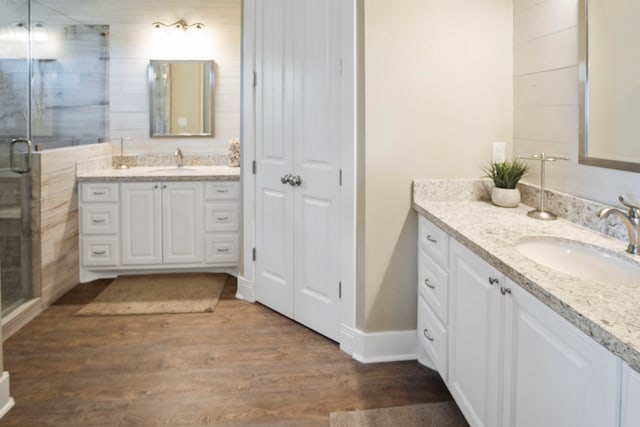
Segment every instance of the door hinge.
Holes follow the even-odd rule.
[[[252,250],[252,259],[255,263],[256,259],[256,250],[255,246]]]
[[[255,87],[257,86],[257,73],[255,70],[253,73],[253,80],[252,84],[254,88]]]
[[[255,175],[256,175],[257,169],[257,164],[255,160],[253,161],[252,162],[252,174]]]
[[[340,280],[339,282],[339,299],[341,299],[342,295],[342,284]]]
[[[343,61],[342,57],[340,57],[338,58],[337,69],[337,75],[340,77],[342,77],[343,73]]]
[[[339,185],[342,186],[342,169],[340,169],[339,172]]]

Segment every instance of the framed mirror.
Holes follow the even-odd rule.
[[[214,137],[213,91],[214,87],[214,61],[179,60],[151,60],[148,69],[148,77],[150,100],[150,134],[151,138],[164,137]]]
[[[581,83],[580,92],[580,148],[579,163],[589,165],[631,171],[640,172],[640,51],[635,45],[635,41],[640,39],[640,26],[636,23],[640,17],[640,3],[636,0],[580,0],[580,63],[579,70]]]

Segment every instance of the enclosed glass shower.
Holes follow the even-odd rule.
[[[86,25],[59,12],[60,0],[41,2],[33,0],[0,0],[0,283],[3,317],[33,297],[32,270],[32,250],[31,203],[32,185],[38,185],[31,170],[32,152],[67,146],[100,142],[107,139],[108,119],[108,47],[109,27],[105,25]]]

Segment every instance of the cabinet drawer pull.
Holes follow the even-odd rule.
[[[511,290],[510,288],[502,287],[500,289],[502,295],[511,294]]]
[[[430,281],[427,277],[424,281],[424,283],[428,288],[435,289],[435,286],[431,284],[430,285]]]
[[[433,238],[431,235],[427,235],[426,238],[429,242],[436,243],[438,242],[438,240]]]
[[[220,193],[227,193],[230,191],[227,189],[218,189],[217,192]]]
[[[217,217],[216,219],[219,221],[226,221],[230,218],[228,217]]]
[[[222,249],[218,248],[217,251],[218,252],[220,252],[225,253],[229,251],[229,248],[226,248]]]
[[[91,252],[95,255],[105,255],[106,253],[106,251],[105,250],[99,251],[95,251],[95,250]]]
[[[94,191],[93,194],[94,195],[98,196],[100,195],[104,195],[107,193],[104,191]]]
[[[104,219],[92,219],[92,223],[105,223],[106,220]]]
[[[434,338],[429,335],[429,333],[428,329],[425,328],[423,331],[423,335],[424,335],[426,339],[432,342],[434,341]]]
[[[493,285],[499,283],[499,279],[498,278],[490,277],[488,279],[490,285]]]

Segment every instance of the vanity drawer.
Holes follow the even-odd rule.
[[[419,246],[418,253],[418,280],[419,294],[424,297],[431,308],[442,322],[447,326],[448,300],[448,274],[429,257],[424,249]]]
[[[215,182],[205,182],[205,200],[217,200],[240,199],[240,186],[239,182],[235,181],[230,182],[220,181]]]
[[[440,322],[423,297],[421,295],[418,299],[418,340],[433,362],[435,367],[445,381],[447,381],[448,370],[447,353],[448,333],[446,327]]]
[[[448,267],[448,258],[449,236],[438,227],[421,215],[419,215],[419,233],[418,238],[419,244],[442,268],[447,269]]]
[[[119,241],[118,237],[100,236],[90,237],[81,237],[81,249],[82,265],[86,267],[99,266],[115,266],[118,262],[118,253]]]
[[[81,227],[80,233],[84,235],[105,234],[117,234],[118,230],[118,206],[115,204],[88,204],[80,207]]]
[[[239,234],[217,234],[215,235],[206,235],[206,242],[205,259],[206,263],[217,263],[234,264],[239,262]]]
[[[80,183],[81,201],[86,203],[97,202],[118,202],[118,183]]]
[[[205,208],[205,229],[207,232],[228,231],[239,231],[240,211],[240,207],[238,203],[206,203]]]

